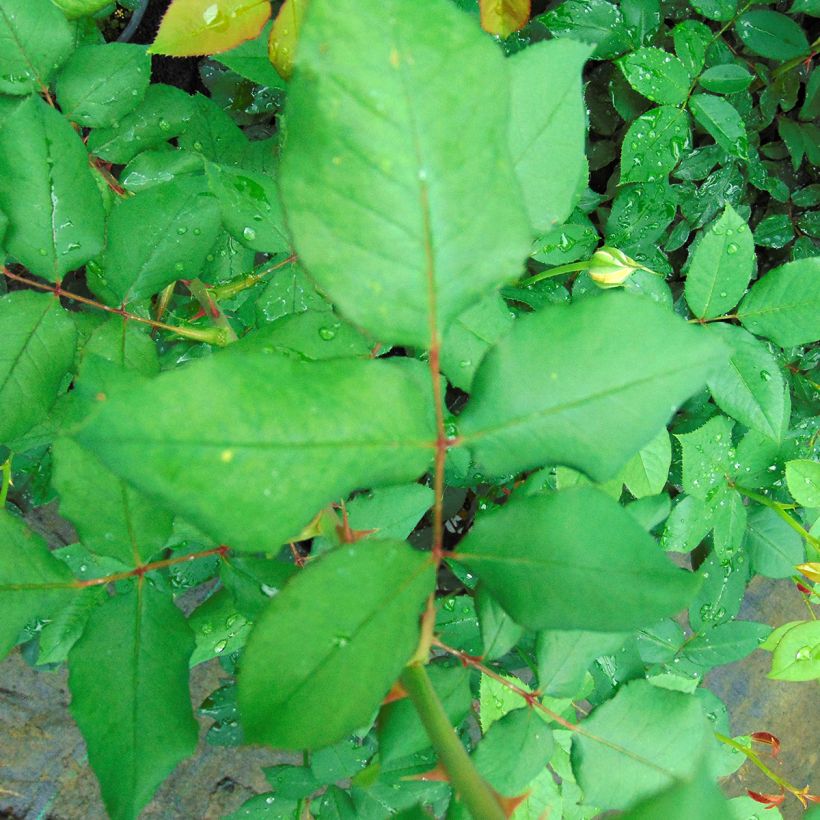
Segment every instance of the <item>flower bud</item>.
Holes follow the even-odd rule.
[[[643,266],[616,248],[603,246],[592,255],[589,265],[589,274],[592,280],[600,287],[606,289],[621,286],[630,275],[637,269],[643,269]]]

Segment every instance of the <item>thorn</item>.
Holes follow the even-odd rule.
[[[433,769],[413,775],[408,776],[401,778],[402,780],[413,781],[436,782],[450,782],[450,778],[441,763],[438,763]]]
[[[383,706],[388,704],[408,697],[408,694],[399,681],[396,681],[393,685],[388,693],[382,701]]]
[[[507,818],[511,817],[520,804],[524,802],[531,794],[531,789],[521,794],[513,797],[508,797],[501,795],[496,792],[496,797],[504,812]]]
[[[200,308],[198,312],[194,315],[191,317],[190,321],[194,321],[198,319],[203,318],[206,314],[204,309]]]

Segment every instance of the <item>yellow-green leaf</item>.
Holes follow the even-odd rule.
[[[217,53],[228,50],[257,36],[270,16],[270,3],[266,0],[173,0],[163,19],[156,37],[148,52],[177,56],[191,56]]]
[[[490,34],[506,37],[525,26],[529,19],[531,5],[530,0],[480,0],[480,16],[482,28]]]
[[[292,72],[295,52],[302,21],[307,4],[307,0],[285,0],[271,28],[268,51],[270,61],[284,79],[289,79]]]

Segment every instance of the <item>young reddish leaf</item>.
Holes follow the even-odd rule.
[[[751,790],[747,790],[748,796],[757,802],[765,804],[767,809],[774,808],[782,804],[785,799],[785,794],[775,794],[759,793]]]
[[[514,32],[522,28],[528,22],[530,13],[530,0],[480,0],[480,16],[482,28],[489,33],[505,38]]]
[[[195,56],[223,52],[257,36],[270,16],[270,3],[266,0],[174,0],[163,18],[156,38],[149,48],[149,52],[174,56]]]
[[[755,732],[751,734],[751,739],[757,742],[770,745],[772,749],[771,753],[774,758],[778,756],[780,749],[780,742],[778,738],[769,732],[762,731],[760,732]]]
[[[269,59],[280,75],[286,80],[290,78],[293,68],[295,52],[302,21],[308,0],[285,0],[277,16],[271,29],[268,49]]]

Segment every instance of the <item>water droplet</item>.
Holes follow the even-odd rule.
[[[218,654],[224,651],[228,644],[227,640],[223,639],[218,642],[214,645],[214,653]]]
[[[253,241],[256,237],[256,231],[251,227],[249,226],[244,228],[243,233],[244,238],[249,241]]]
[[[799,648],[795,654],[795,660],[799,661],[810,660],[812,655],[812,651],[811,647],[807,645]]]
[[[170,130],[170,123],[162,118],[158,120],[158,125],[161,130],[166,131]]]
[[[335,338],[336,332],[333,328],[327,327],[321,327],[318,332],[320,337],[325,341],[329,341]]]
[[[184,226],[181,226],[177,228],[177,234],[181,236],[182,235],[186,234],[188,229]]]
[[[760,370],[760,377],[762,380],[767,382],[771,380],[771,375],[768,371],[764,370]]]
[[[738,249],[738,247],[736,243],[729,243],[727,246],[726,251],[727,249],[727,254],[732,255],[736,253]]]

